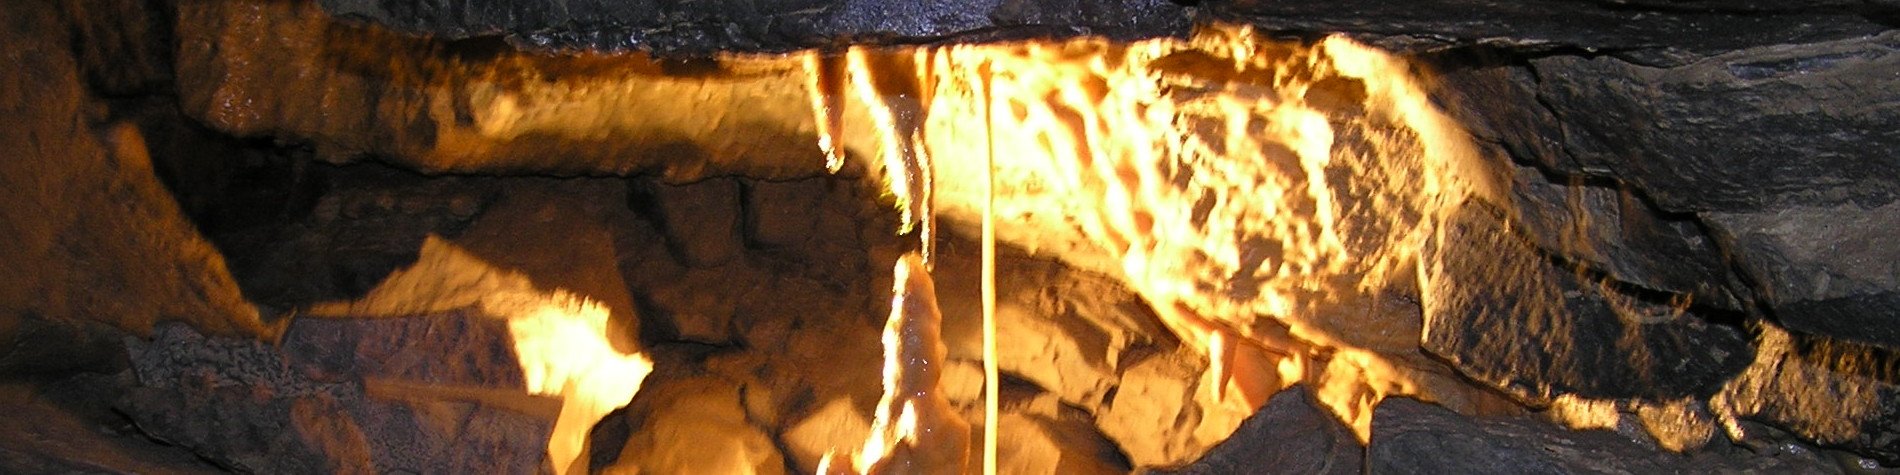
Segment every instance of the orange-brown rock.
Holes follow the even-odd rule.
[[[7,155],[0,163],[0,256],[0,336],[0,345],[10,349],[0,360],[0,374],[61,371],[92,366],[117,351],[113,329],[144,334],[159,320],[183,320],[212,333],[269,333],[237,289],[220,255],[192,228],[155,175],[142,138],[135,126],[106,124],[80,77],[67,30],[52,6],[34,2],[8,2],[0,8],[0,38],[9,46],[1,53],[9,67],[0,72],[0,107],[7,111],[0,123],[0,147]]]
[[[477,40],[452,43],[407,37],[377,29],[336,23],[311,2],[183,2],[179,7],[178,86],[183,109],[219,130],[239,135],[308,140],[327,161],[351,161],[367,155],[430,172],[531,172],[565,174],[622,174],[657,170],[675,182],[735,172],[762,178],[785,178],[820,174],[825,162],[816,145],[814,121],[798,61],[788,58],[730,59],[702,64],[660,63],[640,54],[531,55]]]

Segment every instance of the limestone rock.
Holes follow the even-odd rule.
[[[1364,472],[1364,450],[1351,430],[1318,404],[1311,391],[1304,386],[1293,386],[1273,396],[1258,412],[1247,418],[1231,437],[1213,448],[1202,458],[1187,466],[1156,473],[1199,474],[1266,473],[1305,474],[1355,474]]]
[[[824,161],[816,145],[810,104],[795,60],[725,65],[743,71],[730,78],[709,79],[703,72],[673,70],[643,55],[549,56],[513,52],[480,60],[463,45],[401,36],[381,28],[351,26],[336,22],[312,2],[247,0],[235,2],[179,2],[176,29],[178,44],[176,71],[179,102],[186,113],[215,129],[243,137],[267,136],[308,141],[321,159],[348,163],[372,154],[390,162],[433,172],[524,172],[560,174],[626,174],[653,170],[678,183],[729,172],[779,179],[822,174]]]
[[[1033,414],[1021,412],[1010,412],[999,416],[999,473],[1044,474],[1113,474],[1130,473],[1127,463],[1116,445],[1097,432],[1085,413],[1071,407],[1052,414]]]
[[[1231,434],[1253,410],[1235,397],[1218,402],[1205,386],[1205,361],[1186,349],[1177,352],[1160,354],[1132,364],[1121,375],[1121,384],[1114,396],[1096,416],[1099,430],[1119,445],[1135,467],[1163,467],[1183,465],[1194,460]]]
[[[783,474],[785,469],[783,458],[771,440],[760,430],[749,423],[741,403],[738,385],[718,377],[695,377],[683,379],[659,381],[643,390],[629,406],[623,422],[631,427],[631,435],[617,462],[603,473],[742,473]]]
[[[1604,431],[1574,431],[1530,418],[1469,419],[1435,406],[1403,398],[1391,398],[1381,403],[1375,410],[1371,442],[1366,451],[1370,472],[1408,474],[1467,473],[1478,474],[1513,473],[1839,473],[1838,469],[1819,457],[1811,448],[1779,453],[1755,454],[1732,447],[1714,449],[1684,456],[1647,448],[1616,433]]]
[[[1426,329],[1420,346],[1444,358],[1466,375],[1535,403],[1560,394],[1575,394],[1593,398],[1668,400],[1712,395],[1747,366],[1754,353],[1750,342],[1735,328],[1706,320],[1694,312],[1622,294],[1619,290],[1588,281],[1573,272],[1553,267],[1521,236],[1507,231],[1486,208],[1474,205],[1459,213],[1431,258],[1440,263],[1426,268],[1427,291]]]
[[[1890,31],[1828,41],[1803,41],[1737,50],[1671,68],[1655,68],[1611,57],[1558,56],[1530,62],[1537,79],[1537,102],[1547,106],[1559,122],[1565,149],[1581,172],[1628,181],[1653,196],[1664,209],[1681,212],[1762,210],[1786,203],[1888,202],[1896,198],[1894,176],[1900,176],[1900,163],[1867,153],[1900,145],[1900,132],[1887,125],[1900,119],[1900,93],[1890,72],[1900,65],[1900,32]]]
[[[260,472],[369,471],[532,473],[542,465],[549,428],[558,404],[530,396],[519,386],[519,364],[512,361],[506,330],[491,327],[500,321],[468,314],[412,319],[310,322],[316,325],[291,327],[291,342],[281,349],[253,340],[207,337],[181,325],[164,325],[151,343],[132,342],[134,365],[140,384],[118,403],[144,431],[235,469]],[[478,362],[463,367],[443,362]]]
[[[0,162],[0,243],[0,261],[9,270],[0,280],[0,344],[15,349],[0,357],[0,374],[59,373],[79,369],[110,369],[97,364],[115,359],[115,349],[97,343],[117,339],[119,330],[141,335],[162,319],[185,320],[211,333],[264,335],[275,333],[259,321],[257,311],[242,297],[221,255],[194,230],[158,180],[141,133],[133,125],[100,123],[72,52],[71,38],[52,5],[39,2],[12,2],[0,7],[0,37],[10,46],[0,54],[10,66],[0,74],[0,106],[10,111],[0,132],[0,145],[11,157]]]
[[[684,185],[654,185],[649,188],[659,213],[660,226],[666,234],[670,246],[683,263],[691,267],[710,268],[718,267],[734,260],[743,249],[741,229],[741,195],[738,181],[726,178],[715,178]]]
[[[1720,243],[1705,233],[1694,215],[1669,214],[1657,209],[1630,187],[1587,183],[1554,184],[1535,168],[1516,167],[1515,205],[1524,234],[1541,249],[1640,288],[1690,296],[1696,305],[1738,311],[1741,304],[1734,294],[1738,289],[1722,256]]]
[[[1900,349],[1900,246],[1895,246],[1894,233],[1900,229],[1900,201],[1874,207],[1850,203],[1831,206],[1792,206],[1773,211],[1707,214],[1710,225],[1733,244],[1737,263],[1758,287],[1758,296],[1773,310],[1775,318],[1791,329]]]
[[[871,420],[857,409],[849,400],[839,399],[823,404],[814,412],[798,422],[792,424],[779,437],[793,463],[800,473],[815,473],[819,462],[827,452],[840,449],[848,449],[860,444],[869,435]]]
[[[1612,3],[1539,0],[1504,4],[1477,0],[1436,0],[1402,5],[1371,0],[1352,0],[1333,2],[1291,2],[1264,0],[1210,1],[1208,16],[1253,23],[1275,31],[1344,32],[1390,48],[1420,50],[1472,44],[1531,52],[1576,50],[1630,54],[1629,50],[1664,49],[1668,52],[1643,51],[1657,60],[1764,44],[1852,36],[1882,29],[1882,18],[1900,7],[1843,0],[1772,2],[1740,0],[1685,3],[1645,0]],[[1845,5],[1866,6],[1863,10],[1841,8]]]
[[[764,181],[744,184],[745,235],[751,241],[765,247],[786,247],[798,245],[811,238],[818,220],[821,201],[826,187],[832,186],[826,179],[815,178],[784,182],[772,182]]]
[[[719,50],[777,51],[830,45],[843,38],[881,39],[891,42],[912,42],[960,34],[980,34],[980,30],[1007,26],[1051,36],[1089,33],[1123,37],[1185,31],[1188,18],[1185,8],[1162,0],[1095,0],[1048,2],[999,1],[968,4],[913,0],[886,2],[835,1],[753,2],[724,0],[705,4],[677,4],[661,1],[548,3],[539,1],[513,2],[483,0],[399,7],[363,0],[325,0],[323,7],[337,17],[372,21],[410,32],[453,38],[501,35],[517,44],[557,48],[622,49],[635,48],[691,54]]]

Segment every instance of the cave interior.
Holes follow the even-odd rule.
[[[0,69],[0,150],[0,342],[0,397],[15,415],[0,420],[0,473],[1890,473],[1900,468],[1900,15],[1894,0],[1274,0],[784,0],[457,0],[411,3],[358,0],[24,0],[0,2],[8,68]]]

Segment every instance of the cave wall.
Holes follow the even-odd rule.
[[[143,55],[161,53],[149,47],[113,49],[111,43],[149,44],[143,28],[114,25],[113,10],[144,11],[124,3],[58,6],[39,2],[11,2],[1,7],[9,70],[0,76],[0,101],[8,112],[0,131],[0,146],[9,156],[0,162],[0,224],[0,261],[7,269],[0,285],[0,340],[9,349],[0,359],[0,375],[61,374],[76,370],[108,368],[121,364],[120,334],[146,334],[158,320],[180,320],[216,333],[262,335],[272,333],[239,291],[218,251],[201,237],[157,178],[145,131],[134,120],[114,111],[98,93],[139,91],[163,80],[164,60]],[[135,26],[149,19],[142,14],[115,17]],[[74,51],[75,35],[91,40],[94,47]]]
[[[521,46],[612,51],[634,49],[681,56],[720,51],[779,51],[851,41],[910,43],[959,38],[980,40],[997,30],[1035,36],[1105,34],[1113,37],[1178,35],[1193,22],[1221,21],[1251,24],[1269,34],[1308,37],[1337,31],[1383,47],[1425,55],[1440,74],[1441,102],[1474,132],[1543,181],[1518,181],[1528,207],[1569,208],[1556,199],[1575,193],[1623,194],[1628,204],[1578,214],[1603,226],[1644,220],[1654,225],[1615,230],[1594,247],[1599,251],[1555,250],[1646,289],[1695,294],[1702,303],[1733,309],[1750,306],[1797,330],[1888,346],[1900,345],[1900,321],[1894,314],[1900,275],[1892,247],[1876,245],[1896,220],[1894,201],[1900,162],[1887,151],[1900,144],[1898,80],[1900,4],[1878,0],[1630,2],[1547,0],[1503,4],[1462,0],[1407,2],[1206,1],[1190,6],[1150,1],[1025,4],[1005,1],[955,9],[938,2],[900,2],[873,9],[851,1],[687,6],[656,2],[561,2],[474,0],[401,8],[356,0],[322,0],[324,10],[346,21],[366,21],[445,39],[499,37]],[[1671,249],[1669,253],[1622,252],[1623,248]],[[1685,271],[1669,264],[1680,258],[1697,261]],[[1561,239],[1548,231],[1543,242],[1552,249]],[[1534,191],[1555,183],[1563,192]]]
[[[641,49],[686,57],[708,51],[776,51],[857,41],[904,43],[1099,34],[1121,37],[1178,35],[1196,21],[1239,21],[1279,36],[1308,37],[1335,31],[1424,57],[1439,84],[1439,102],[1494,152],[1514,180],[1512,200],[1530,246],[1588,277],[1610,282],[1612,297],[1683,302],[1690,309],[1658,346],[1746,355],[1744,318],[1765,318],[1809,337],[1857,342],[1878,356],[1900,344],[1900,251],[1887,244],[1900,222],[1895,196],[1900,114],[1898,4],[1880,1],[1524,2],[1508,5],[1450,0],[1416,3],[1208,1],[1190,8],[1164,2],[995,2],[972,8],[940,2],[839,2],[697,4],[473,1],[394,9],[380,2],[105,2],[88,11],[33,2],[5,5],[12,65],[0,101],[13,107],[0,146],[17,154],[0,167],[0,241],[14,243],[0,257],[18,269],[5,289],[0,334],[21,342],[0,364],[8,375],[103,365],[64,357],[69,346],[111,349],[120,331],[144,332],[160,319],[185,319],[202,329],[268,334],[213,250],[166,195],[143,146],[154,127],[122,125],[125,109],[99,95],[171,94],[189,117],[223,133],[309,144],[319,159],[340,162],[374,159],[435,172],[598,174],[657,172],[677,182],[724,174],[790,179],[823,173],[818,152],[777,145],[813,141],[812,120],[792,71],[736,71],[744,84],[708,86],[691,61],[540,60],[500,45],[589,50]],[[554,78],[603,78],[608,68],[628,68],[653,79],[619,83],[623,110],[561,110],[568,115],[510,114],[517,99],[495,94],[493,84]],[[1684,387],[1637,386],[1614,360],[1580,381],[1536,383],[1605,397],[1705,395],[1743,365],[1688,352]],[[755,91],[715,101],[717,113],[771,115],[760,122],[686,120],[638,105],[645,98],[732,89]],[[1502,356],[1543,345],[1534,331],[1522,345],[1469,353],[1455,342],[1427,347],[1481,377],[1520,370]],[[1900,460],[1878,435],[1895,433],[1894,417],[1881,417],[1854,446]],[[1481,334],[1509,329],[1494,316],[1439,323]],[[556,88],[535,100],[592,101],[598,91]],[[427,41],[334,21],[371,21],[432,37]],[[1616,330],[1579,335],[1577,345],[1615,345]],[[363,60],[391,50],[440,61]],[[1579,357],[1540,365],[1589,365],[1597,361]]]
[[[1435,99],[1489,150],[1495,170],[1511,178],[1511,194],[1492,216],[1470,216],[1520,230],[1516,237],[1479,239],[1456,260],[1474,261],[1499,248],[1549,261],[1548,279],[1569,282],[1549,325],[1575,332],[1547,332],[1520,324],[1527,312],[1511,295],[1471,296],[1478,304],[1433,323],[1424,348],[1453,361],[1466,373],[1537,405],[1556,397],[1671,399],[1709,396],[1775,354],[1755,355],[1767,337],[1754,321],[1790,328],[1805,352],[1794,365],[1833,367],[1835,377],[1866,382],[1891,393],[1878,366],[1900,343],[1900,267],[1890,237],[1900,222],[1895,197],[1900,115],[1900,56],[1895,55],[1900,3],[1875,0],[1827,0],[1800,2],[1542,0],[1507,4],[1460,0],[1417,2],[1204,1],[1193,5],[1111,2],[1074,6],[1075,15],[1030,15],[1006,2],[946,14],[931,2],[903,2],[868,17],[860,3],[845,1],[731,10],[637,3],[551,9],[540,2],[475,0],[400,11],[350,0],[324,0],[323,8],[346,21],[368,21],[448,39],[498,38],[526,48],[651,51],[664,56],[695,56],[710,48],[725,51],[780,51],[844,41],[906,43],[1027,36],[1059,37],[1083,33],[1148,36],[1178,35],[1182,24],[1237,21],[1272,36],[1311,38],[1335,32],[1420,58],[1437,86]],[[1860,439],[1837,442],[1875,452],[1892,452],[1880,437],[1899,428],[1885,416],[1868,418]],[[1103,23],[1100,12],[1122,12],[1121,21]],[[1841,364],[1843,354],[1852,355],[1875,363]]]

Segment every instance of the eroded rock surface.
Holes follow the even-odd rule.
[[[0,107],[8,111],[0,129],[0,145],[10,156],[0,163],[0,243],[0,263],[9,270],[0,281],[0,344],[10,349],[0,360],[0,375],[31,373],[59,374],[78,369],[107,369],[123,356],[113,343],[121,332],[146,333],[160,320],[183,320],[207,331],[223,334],[270,334],[226,270],[224,258],[194,230],[157,178],[143,135],[136,126],[114,121],[82,80],[67,28],[52,5],[35,2],[13,2],[0,7],[0,35],[10,47],[0,54],[10,66],[0,74]]]
[[[1350,429],[1320,406],[1310,390],[1303,386],[1295,386],[1277,394],[1262,408],[1243,423],[1233,436],[1215,447],[1191,465],[1163,473],[1192,474],[1262,473],[1311,474],[1347,474],[1364,473],[1365,458],[1364,449]]]
[[[344,18],[370,21],[411,32],[457,39],[484,36],[502,36],[519,45],[602,50],[640,49],[689,54],[739,50],[776,51],[834,45],[847,40],[883,42],[920,42],[990,30],[1042,33],[1038,36],[1092,34],[1129,38],[1184,32],[1189,21],[1184,7],[1162,0],[1074,0],[1051,2],[993,0],[971,3],[927,0],[861,1],[808,0],[785,2],[722,1],[696,4],[650,1],[517,2],[478,0],[403,6],[364,0],[328,0],[322,3],[328,13]]]
[[[128,392],[118,405],[148,434],[186,447],[230,469],[255,472],[337,472],[430,471],[532,473],[542,466],[549,427],[559,404],[533,397],[521,389],[519,369],[510,350],[510,341],[501,321],[479,315],[453,314],[408,319],[297,321],[289,331],[282,348],[253,340],[207,337],[181,325],[163,325],[152,342],[132,342],[134,366],[140,386]]]
[[[1451,473],[1675,473],[1698,472],[1749,473],[1840,473],[1811,447],[1791,446],[1754,454],[1735,447],[1686,456],[1656,451],[1613,431],[1574,431],[1531,418],[1467,418],[1428,404],[1404,398],[1387,399],[1376,409],[1372,437],[1366,453],[1370,471],[1377,473],[1422,474]]]

